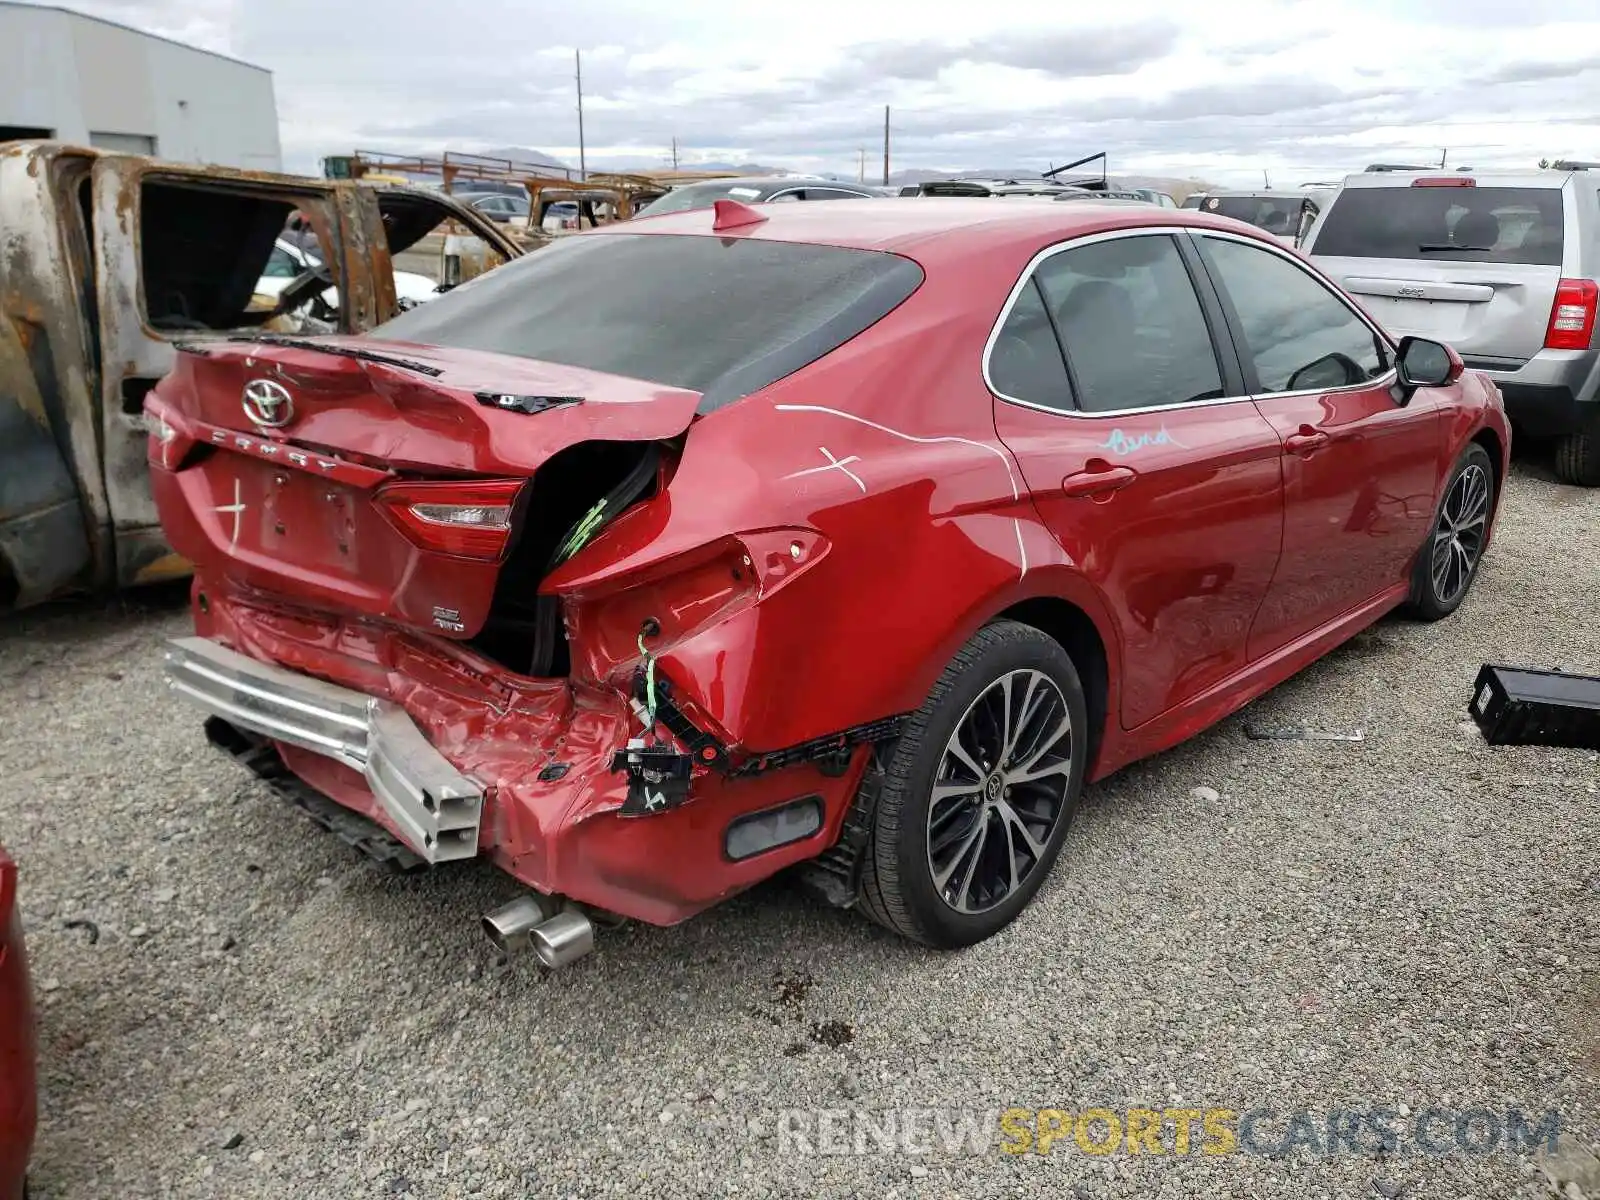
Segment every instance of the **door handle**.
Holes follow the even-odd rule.
[[[1107,495],[1131,483],[1137,476],[1137,471],[1127,466],[1113,466],[1100,459],[1090,459],[1084,470],[1067,476],[1062,481],[1062,491],[1066,496],[1075,498]]]
[[[1302,424],[1296,433],[1287,436],[1284,440],[1285,449],[1290,453],[1301,455],[1307,455],[1328,445],[1331,439],[1329,434],[1310,425]]]

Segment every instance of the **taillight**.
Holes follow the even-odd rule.
[[[1416,187],[1475,187],[1476,181],[1472,177],[1450,176],[1446,177],[1430,177],[1414,179],[1409,186]]]
[[[526,483],[522,480],[455,481],[399,483],[380,488],[374,499],[386,516],[411,542],[425,550],[452,556],[490,562],[500,561],[509,546],[517,500]]]
[[[1600,303],[1600,288],[1595,281],[1586,279],[1562,279],[1558,285],[1544,344],[1547,349],[1583,350],[1589,347],[1595,327],[1597,307]]]

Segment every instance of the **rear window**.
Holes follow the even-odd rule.
[[[757,390],[816,360],[874,324],[913,293],[924,277],[920,266],[903,257],[881,252],[743,238],[609,233],[563,239],[377,327],[371,337],[485,351],[564,364],[699,391],[703,413]]]
[[[1305,200],[1301,198],[1272,198],[1241,196],[1213,196],[1203,198],[1200,206],[1202,211],[1243,221],[1266,232],[1282,235],[1296,234]]]
[[[1558,188],[1434,187],[1344,188],[1324,218],[1310,253],[1316,256],[1503,263],[1560,266],[1563,246],[1563,211]]]

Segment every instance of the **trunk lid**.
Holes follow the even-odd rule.
[[[204,573],[220,573],[236,584],[322,608],[390,620],[451,637],[470,638],[484,625],[509,548],[531,530],[550,541],[560,537],[574,510],[529,483],[550,460],[589,443],[653,443],[681,434],[692,421],[701,394],[579,368],[476,351],[451,350],[352,337],[295,341],[190,344],[147,403],[153,429],[150,449],[159,507],[173,545]],[[484,520],[505,520],[509,527],[499,554],[436,536],[440,504]],[[586,507],[604,493],[603,484],[581,501]]]
[[[1335,276],[1388,330],[1399,335],[1417,335],[1447,342],[1463,355],[1524,360],[1532,357],[1542,347],[1561,273],[1558,267],[1467,262],[1425,262],[1318,258],[1318,265]]]

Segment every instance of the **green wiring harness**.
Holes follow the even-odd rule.
[[[656,721],[657,699],[655,676],[655,658],[647,649],[645,643],[645,634],[641,632],[638,638],[638,647],[644,659],[645,668],[647,732],[653,731]]]

